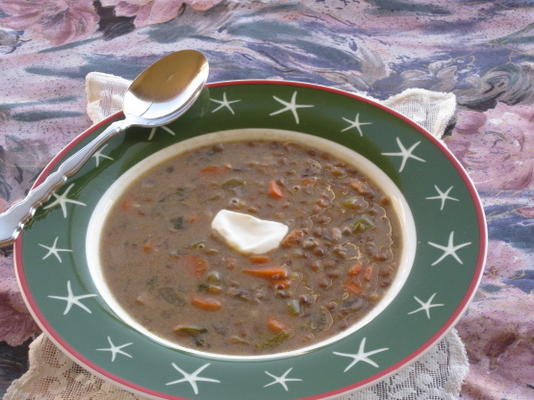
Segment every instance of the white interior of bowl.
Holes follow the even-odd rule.
[[[417,239],[415,225],[411,211],[402,193],[390,178],[379,168],[369,160],[347,147],[319,137],[294,131],[247,128],[243,129],[220,131],[191,138],[162,149],[143,160],[127,171],[109,187],[95,207],[89,222],[86,238],[86,253],[89,270],[93,280],[101,296],[120,319],[138,331],[165,346],[206,357],[223,359],[248,360],[273,359],[298,355],[330,344],[353,333],[367,324],[383,311],[394,300],[409,276],[415,256]],[[151,169],[171,158],[193,149],[217,143],[231,142],[245,140],[272,140],[298,143],[324,151],[355,167],[374,182],[391,200],[399,221],[402,243],[399,268],[392,284],[381,300],[360,320],[346,330],[318,343],[295,350],[257,356],[221,354],[206,352],[182,346],[160,337],[149,331],[133,318],[123,309],[109,289],[104,278],[100,256],[100,245],[104,225],[109,213],[118,199],[131,183]]]

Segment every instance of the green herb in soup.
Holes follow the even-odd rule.
[[[119,200],[105,223],[101,254],[105,278],[116,299],[131,316],[156,335],[185,346],[209,352],[242,355],[266,354],[297,349],[321,341],[346,329],[362,318],[382,297],[396,275],[401,243],[398,224],[389,200],[378,188],[355,168],[324,152],[291,143],[260,141],[226,143],[195,149],[162,163],[131,184]],[[286,224],[290,230],[277,248],[265,254],[244,255],[233,250],[211,228],[211,220],[222,208]]]

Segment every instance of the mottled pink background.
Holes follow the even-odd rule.
[[[479,292],[457,327],[467,347],[471,368],[462,390],[462,399],[517,400],[534,399],[534,73],[531,65],[534,46],[534,10],[532,1],[453,1],[421,0],[413,2],[399,0],[258,2],[146,0],[1,0],[0,5],[0,208],[4,208],[24,195],[40,170],[63,146],[91,124],[85,113],[84,76],[91,71],[114,73],[130,79],[161,55],[184,48],[196,48],[206,53],[212,66],[210,81],[253,78],[280,78],[312,82],[365,93],[382,99],[411,86],[456,93],[458,104],[456,119],[451,122],[445,141],[467,170],[480,192],[487,216],[490,240],[487,266]],[[5,362],[5,383],[24,372],[25,345],[16,348],[38,331],[21,300],[14,278],[10,248],[0,253],[0,342],[0,356]]]

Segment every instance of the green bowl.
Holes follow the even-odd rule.
[[[63,351],[84,368],[129,390],[157,399],[319,399],[368,385],[392,373],[420,356],[443,336],[461,316],[476,289],[481,278],[486,254],[487,234],[482,206],[474,187],[459,163],[440,141],[404,116],[375,102],[347,92],[310,84],[281,81],[232,81],[209,84],[193,107],[177,121],[158,129],[132,128],[112,139],[36,212],[35,217],[15,243],[16,272],[26,304],[40,327]],[[357,153],[392,182],[413,220],[413,252],[404,279],[392,297],[373,318],[350,332],[311,348],[273,356],[236,357],[197,352],[167,344],[133,326],[111,306],[90,264],[95,233],[88,228],[96,206],[111,186],[132,167],[160,151],[185,140],[220,131],[244,130],[253,128],[301,132]],[[37,185],[64,159],[80,148],[114,121],[121,118],[120,112],[85,131],[59,153],[38,177]]]

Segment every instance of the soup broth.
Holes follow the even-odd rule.
[[[148,330],[161,337],[184,346],[207,352],[240,355],[260,355],[298,349],[322,341],[347,329],[369,312],[389,288],[397,272],[401,245],[399,224],[389,199],[376,185],[354,167],[321,150],[289,142],[253,140],[211,145],[189,151],[164,162],[146,173],[130,185],[115,204],[105,223],[100,250],[103,273],[111,292],[123,309]],[[229,247],[211,228],[211,221],[222,208],[285,224],[290,228],[279,247],[265,254],[249,255],[241,254]]]

